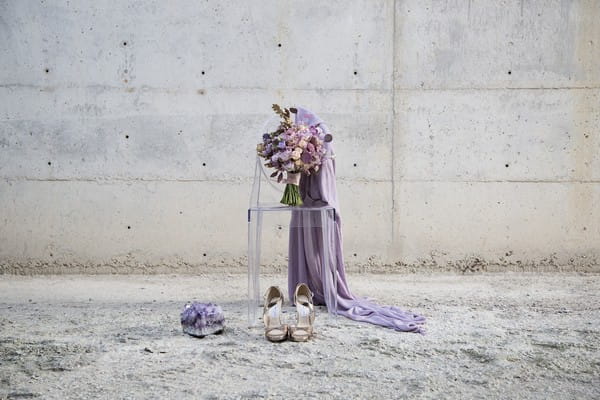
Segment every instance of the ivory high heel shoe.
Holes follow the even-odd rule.
[[[281,323],[281,315],[284,298],[283,294],[279,288],[272,285],[267,291],[265,295],[265,300],[263,314],[263,319],[265,327],[265,337],[272,342],[279,342],[285,340],[288,334],[288,326]]]
[[[304,342],[309,340],[313,335],[313,325],[315,317],[315,314],[313,302],[313,294],[305,283],[301,283],[297,285],[294,295],[294,301],[297,313],[297,324],[290,326],[289,332],[290,340],[298,342]]]

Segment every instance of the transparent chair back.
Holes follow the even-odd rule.
[[[279,202],[283,194],[284,185],[277,182],[277,179],[269,177],[273,171],[268,171],[264,164],[268,161],[256,155],[254,177],[250,199],[249,207],[267,207],[282,206]],[[277,129],[279,122],[279,116],[273,116],[266,121],[262,128],[260,137],[265,133],[272,132]]]

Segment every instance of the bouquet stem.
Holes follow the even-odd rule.
[[[300,173],[292,173],[288,172],[286,181],[287,183],[284,192],[283,196],[280,202],[283,204],[291,206],[299,206],[303,204],[302,199],[300,195],[299,188]]]

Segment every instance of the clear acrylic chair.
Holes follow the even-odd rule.
[[[330,246],[324,245],[333,239],[335,232],[335,208],[331,206],[313,207],[291,207],[279,203],[283,193],[284,185],[278,183],[268,175],[273,171],[267,171],[263,164],[264,160],[257,156],[256,158],[254,178],[248,211],[248,318],[249,326],[257,326],[257,312],[262,304],[262,297],[259,280],[261,267],[261,254],[263,221],[266,214],[276,214],[285,218],[289,213],[290,229],[307,227],[314,228],[320,236],[322,251],[318,255],[321,266],[320,271],[324,297],[331,322],[336,315],[337,305],[337,265],[335,252],[329,252]],[[278,123],[279,118],[271,118],[265,124],[261,133],[258,137],[262,137],[262,133],[277,129],[272,125]],[[285,248],[285,259],[287,259],[287,248]],[[293,213],[297,213],[295,218],[291,218]],[[289,292],[288,299],[294,294]]]

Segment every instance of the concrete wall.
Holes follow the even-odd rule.
[[[345,252],[349,268],[392,270],[428,268],[453,270],[564,268],[589,270],[600,264],[600,1],[432,1],[410,0],[279,1],[116,1],[0,0],[0,272],[198,271],[219,268],[245,268],[246,214],[253,170],[254,148],[273,101],[283,105],[301,104],[319,113],[335,133]],[[278,224],[264,226],[268,243],[285,248],[285,230]]]

